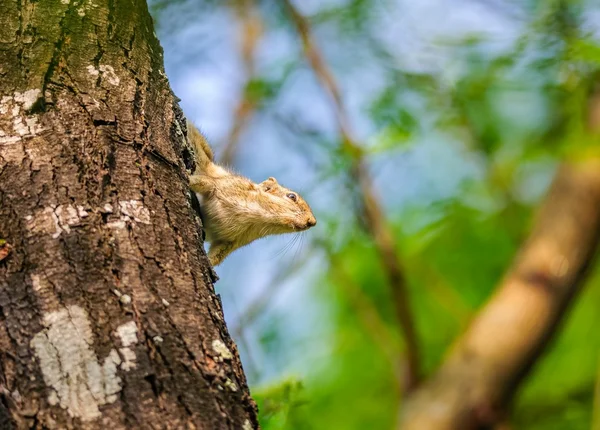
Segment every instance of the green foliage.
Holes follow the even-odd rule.
[[[251,102],[257,104],[269,99],[272,98],[276,91],[274,84],[269,82],[265,80],[257,79],[253,79],[248,82],[245,90],[247,99]]]
[[[289,428],[298,428],[294,424],[297,420],[297,416],[302,414],[302,406],[306,404],[304,397],[306,397],[302,382],[294,380],[288,380],[280,382],[276,385],[259,390],[254,391],[253,395],[261,413],[261,425],[266,428],[277,430],[281,430]]]
[[[600,320],[598,305],[600,298],[600,278],[597,273],[590,281],[577,304],[571,311],[562,332],[554,341],[544,359],[539,362],[523,389],[515,413],[515,421],[523,428],[536,430],[540,429],[589,429],[592,412],[593,387],[598,373],[599,365],[600,338],[595,334]]]

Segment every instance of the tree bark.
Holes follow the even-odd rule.
[[[144,0],[0,0],[0,239],[6,240],[0,251],[0,429],[15,428],[152,428],[257,429],[256,407],[250,396],[237,351],[225,327],[221,305],[213,287],[214,275],[202,250],[200,222],[191,206],[186,170],[195,167],[185,137],[185,123],[163,71],[162,53]]]

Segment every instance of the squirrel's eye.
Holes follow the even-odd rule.
[[[297,198],[296,194],[292,193],[288,193],[287,196],[287,197],[293,201],[297,201]]]

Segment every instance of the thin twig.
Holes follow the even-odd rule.
[[[385,218],[379,201],[376,195],[361,147],[353,137],[348,116],[345,110],[340,90],[334,77],[323,58],[313,39],[310,26],[307,20],[293,5],[290,0],[283,0],[302,41],[304,54],[325,91],[331,98],[344,148],[347,153],[352,156],[352,174],[356,179],[359,186],[359,194],[368,230],[373,239],[384,268],[385,273],[393,296],[396,313],[406,344],[407,367],[405,385],[405,391],[410,391],[418,385],[420,378],[420,358],[418,340],[408,298],[406,279],[396,251],[391,229]]]
[[[311,255],[307,253],[299,259],[294,259],[291,266],[287,265],[282,265],[281,267],[269,283],[262,291],[240,314],[237,323],[232,332],[238,332],[244,328],[251,326],[258,317],[264,314],[265,310],[273,301],[281,286],[285,280],[292,277],[304,266]]]
[[[321,242],[321,246],[325,251],[329,258],[332,273],[338,278],[340,286],[348,299],[349,299],[357,314],[373,340],[383,352],[390,363],[394,375],[397,382],[398,394],[400,394],[403,388],[404,380],[403,370],[399,359],[400,355],[396,340],[394,339],[372,300],[368,297],[346,272],[343,268],[343,264],[327,244]]]
[[[220,160],[223,165],[233,165],[241,135],[255,112],[257,107],[256,101],[248,91],[248,87],[256,75],[255,54],[256,47],[263,33],[263,23],[260,15],[253,0],[236,0],[234,6],[240,24],[238,38],[239,48],[241,55],[245,78],[242,85],[243,91],[240,99],[235,109],[234,119],[232,127],[226,141],[224,149]]]
[[[260,368],[255,360],[253,352],[250,347],[250,342],[248,342],[247,335],[246,326],[238,326],[237,329],[231,330],[235,339],[239,344],[246,352],[246,356],[244,360],[244,365],[245,371],[249,378],[258,381],[262,377],[262,373]],[[235,300],[232,296],[230,299],[234,307],[237,311],[237,306],[235,306]]]

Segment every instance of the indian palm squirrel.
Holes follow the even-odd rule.
[[[282,186],[272,176],[258,184],[245,177],[234,173],[215,163],[212,150],[205,138],[189,120],[187,124],[189,142],[193,145],[196,153],[196,169],[190,177],[190,185],[192,190],[200,195],[202,218],[206,235],[206,240],[210,242],[208,257],[213,266],[219,265],[230,253],[260,238],[270,235],[304,231],[316,225],[316,219],[309,206],[299,194]]]

